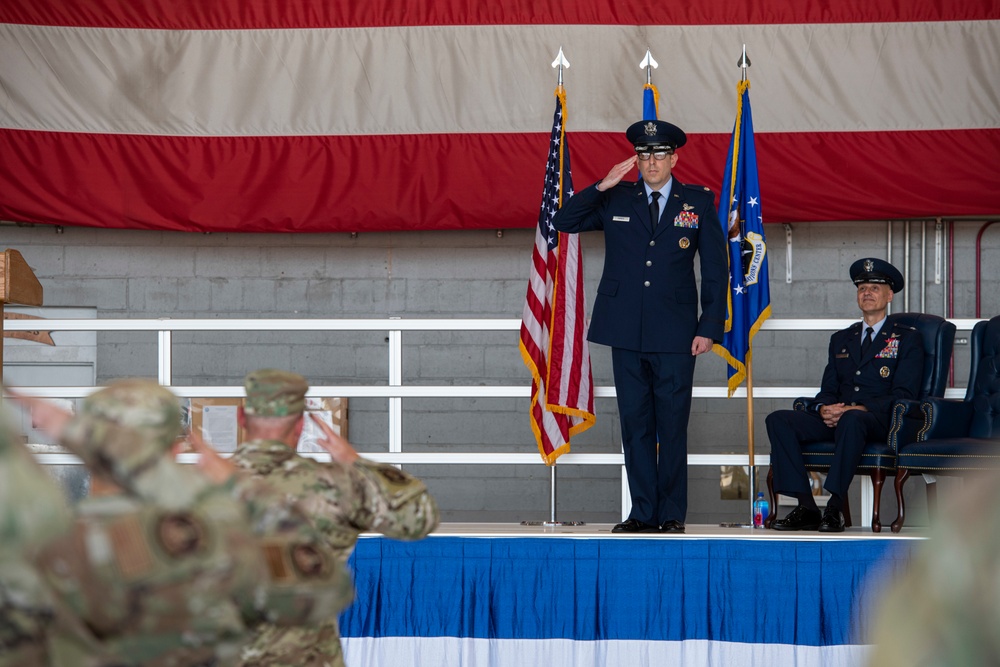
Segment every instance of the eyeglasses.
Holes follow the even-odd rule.
[[[669,155],[673,155],[674,151],[659,151],[655,152],[637,152],[637,156],[640,161],[648,161],[652,155],[657,161],[665,160]]]

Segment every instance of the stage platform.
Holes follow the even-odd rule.
[[[685,534],[612,535],[610,523],[570,526],[446,523],[425,540],[407,543],[366,534],[359,542],[350,564],[355,573],[357,600],[341,617],[345,651],[349,667],[455,666],[498,667],[635,667],[671,665],[736,665],[863,666],[869,651],[867,631],[882,588],[925,541],[921,531],[872,533],[869,528],[852,528],[842,534],[796,533],[713,525],[689,525]]]
[[[893,534],[886,525],[881,533],[873,533],[870,527],[855,526],[847,529],[841,534],[804,531],[791,533],[740,526],[712,524],[687,524],[685,534],[653,534],[625,535],[612,533],[613,523],[586,523],[582,525],[538,525],[483,523],[457,523],[442,523],[435,532],[433,536],[468,537],[605,537],[617,539],[635,537],[658,539],[741,539],[786,541],[864,539],[887,540],[917,540],[926,539],[926,531],[918,528],[906,528],[899,534]]]

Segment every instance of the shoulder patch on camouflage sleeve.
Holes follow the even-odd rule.
[[[365,473],[368,478],[374,482],[392,510],[398,509],[408,502],[426,492],[426,486],[421,480],[405,473],[390,465],[359,458],[355,465]]]
[[[204,528],[199,520],[187,513],[171,513],[163,516],[158,520],[156,533],[159,543],[167,555],[173,558],[181,558],[195,553],[201,549],[205,542],[206,536]]]

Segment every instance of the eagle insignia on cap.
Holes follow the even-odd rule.
[[[644,131],[647,136],[655,136],[657,133],[657,128],[655,122],[647,122],[644,127]]]
[[[864,270],[867,272],[872,272],[874,269],[874,262],[870,259],[865,261],[864,266]]]

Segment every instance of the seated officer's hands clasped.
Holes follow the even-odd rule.
[[[827,427],[835,428],[843,414],[847,411],[852,410],[859,410],[868,411],[864,406],[849,406],[843,403],[836,403],[838,404],[825,405],[821,407],[819,413]]]

